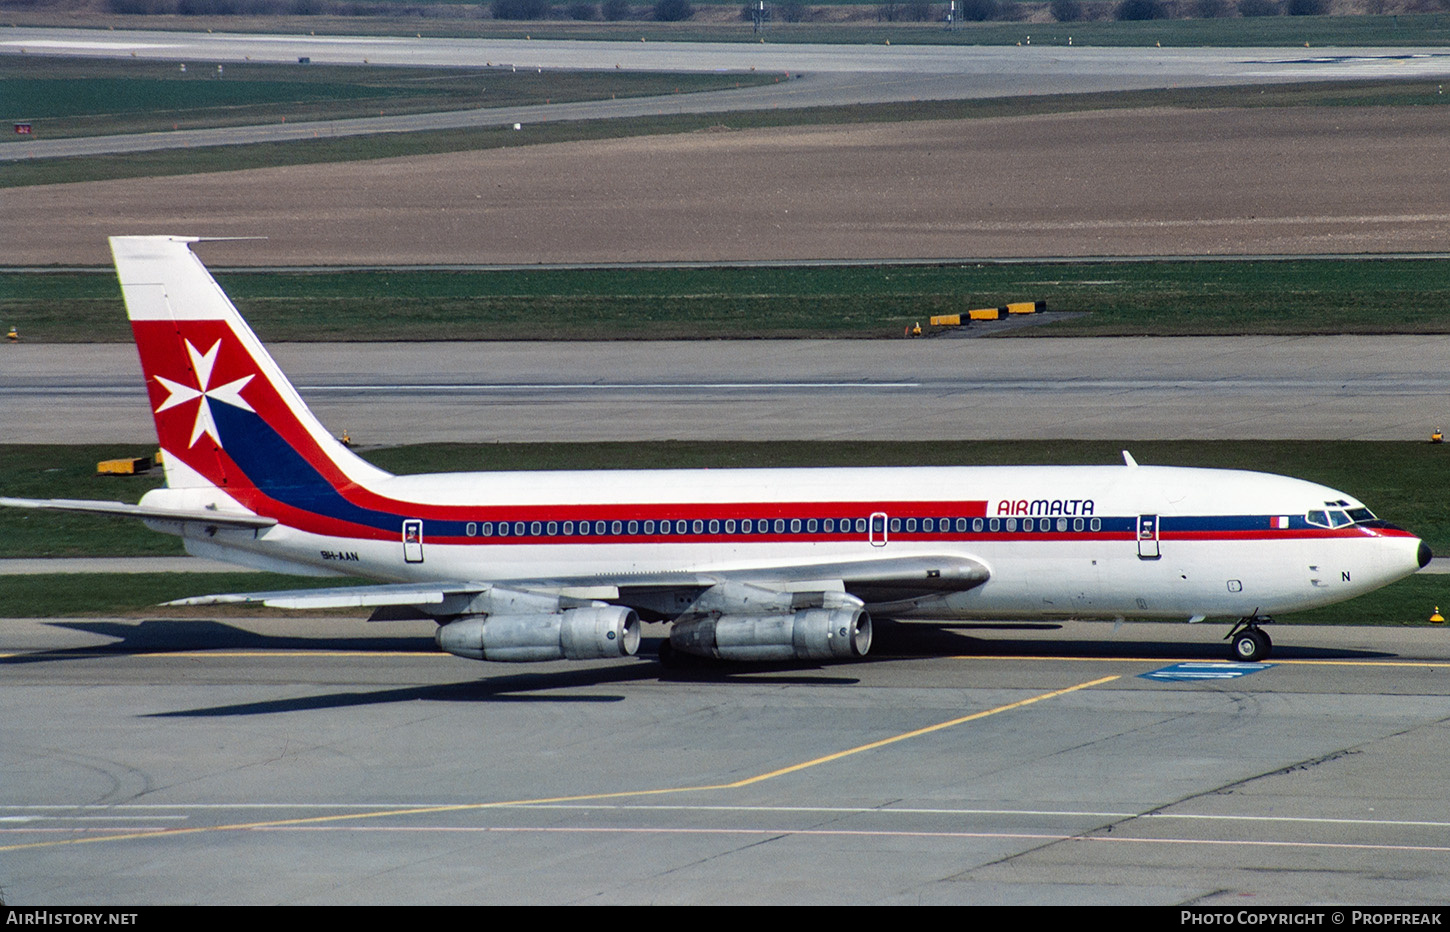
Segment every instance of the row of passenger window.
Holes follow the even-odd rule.
[[[866,534],[871,520],[873,535],[881,535],[886,529],[882,517],[858,518],[661,520],[468,522],[464,529],[468,537],[589,536],[673,536],[711,534],[743,535],[762,534]],[[1102,526],[1100,518],[928,518],[889,518],[889,533],[1008,532],[1069,532],[1100,531]]]

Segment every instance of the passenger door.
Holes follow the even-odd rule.
[[[868,534],[871,545],[875,547],[884,547],[888,541],[888,515],[883,512],[876,512],[871,514],[868,523]]]
[[[402,533],[404,557],[405,563],[422,563],[424,559],[423,548],[423,521],[418,519],[409,519],[404,521]]]
[[[1145,560],[1155,560],[1161,557],[1159,542],[1159,515],[1140,515],[1137,521],[1137,545],[1139,558]]]

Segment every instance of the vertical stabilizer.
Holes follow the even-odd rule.
[[[242,499],[255,499],[254,490],[270,496],[283,488],[295,495],[356,485],[364,487],[389,475],[352,454],[323,427],[189,246],[200,238],[169,236],[112,237],[109,241],[141,361],[165,464],[167,483],[174,488],[217,486]]]

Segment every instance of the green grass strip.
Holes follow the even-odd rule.
[[[938,265],[657,268],[473,271],[217,272],[217,278],[265,341],[749,338],[774,337],[900,337],[904,326],[936,316],[1023,300],[1046,300],[1053,324],[1016,331],[1013,336],[1450,333],[1450,264],[1440,260],[1302,260],[980,263]],[[113,272],[0,273],[0,328],[16,327],[29,342],[130,342],[131,336]],[[1077,319],[1057,319],[1052,312],[1088,312]]]

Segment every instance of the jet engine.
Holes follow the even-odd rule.
[[[434,638],[440,648],[455,655],[472,659],[508,662],[529,662],[565,659],[573,660],[615,658],[635,655],[640,641],[640,621],[634,610],[618,606],[595,606],[570,609],[555,613],[468,615],[440,627]]]
[[[858,607],[812,609],[780,614],[704,616],[675,622],[670,633],[670,644],[674,649],[693,655],[725,660],[755,662],[801,659],[818,660],[841,660],[859,658],[868,652],[873,634],[869,613]]]

